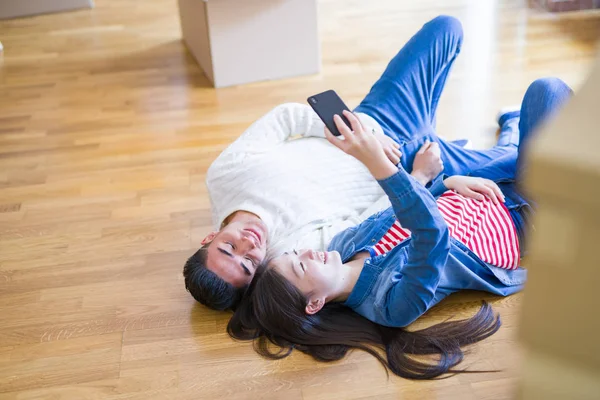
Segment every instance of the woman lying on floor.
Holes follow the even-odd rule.
[[[320,361],[340,360],[352,348],[368,351],[396,375],[414,379],[431,379],[450,372],[464,372],[454,368],[464,359],[462,347],[485,339],[497,331],[502,323],[485,302],[476,315],[466,320],[444,322],[419,331],[410,331],[403,329],[448,295],[464,289],[480,290],[503,296],[512,294],[522,289],[526,276],[519,263],[531,207],[520,193],[517,181],[524,167],[521,150],[530,138],[531,131],[570,96],[571,90],[559,79],[542,79],[533,83],[527,91],[520,111],[519,134],[516,162],[498,159],[467,176],[440,177],[428,190],[386,157],[379,142],[363,128],[352,113],[345,114],[352,125],[352,131],[336,116],[337,126],[343,134],[344,141],[328,134],[328,140],[343,151],[361,161],[378,181],[388,196],[392,207],[337,235],[325,253],[308,250],[292,251],[269,261],[254,280],[228,326],[228,333],[235,339],[256,340],[255,347],[261,355],[275,359],[286,357],[296,348]],[[274,354],[269,348],[269,341],[281,348]],[[424,355],[433,355],[438,357],[418,358]]]

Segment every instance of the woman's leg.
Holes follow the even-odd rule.
[[[470,176],[481,177],[495,181],[514,181],[516,174],[516,165],[518,153],[512,151],[497,158],[486,165],[475,169],[466,174]],[[519,125],[520,119],[519,117],[520,111],[515,111],[511,117],[500,121],[501,127],[496,147],[500,147],[504,146],[518,149],[520,140]]]
[[[387,134],[399,143],[411,141],[430,132],[435,116],[436,107],[451,66],[460,51],[463,35],[461,23],[457,19],[447,16],[440,16],[425,24],[406,44],[391,61],[380,78],[373,86],[368,94],[355,111],[365,113],[376,119]]]
[[[506,155],[470,172],[468,175],[482,177],[496,181],[502,181],[519,179],[525,169],[528,146],[532,138],[536,137],[540,127],[555,115],[572,94],[572,90],[561,80],[557,78],[544,78],[534,81],[529,87],[524,96],[520,110],[518,150],[516,159],[513,155]],[[505,140],[507,135],[513,136],[515,120],[504,123],[500,138]]]
[[[552,118],[573,94],[571,88],[564,82],[557,78],[543,78],[535,81],[530,85],[525,94],[522,102],[519,126],[520,136],[519,153],[517,161],[517,177],[521,175],[526,166],[526,158],[529,144],[532,138],[536,136],[539,131],[540,126]]]
[[[411,171],[415,155],[426,139],[439,143],[446,174],[465,174],[503,156],[516,160],[516,152],[513,146],[500,146],[487,150],[473,150],[465,149],[461,146],[438,138],[435,132],[434,124],[437,105],[451,67],[460,50],[463,35],[461,23],[455,18],[447,16],[440,16],[427,23],[409,41],[391,61],[382,75],[355,111],[368,114],[379,122],[385,133],[400,144],[403,155],[401,162],[406,170]]]
[[[555,115],[560,108],[572,96],[572,90],[561,80],[557,78],[543,78],[535,81],[530,85],[524,96],[521,107],[519,125],[518,152],[505,154],[487,163],[482,163],[480,168],[475,168],[466,174],[473,176],[482,177],[496,181],[518,180],[525,168],[528,146],[531,140],[539,131],[540,126]],[[514,121],[508,121],[503,125],[500,139],[504,143],[508,142],[507,148],[515,147],[515,140],[504,140],[514,137]]]

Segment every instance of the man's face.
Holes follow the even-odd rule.
[[[211,241],[208,249],[207,268],[235,287],[242,287],[250,283],[257,268],[265,258],[267,245],[267,228],[257,216],[253,218],[244,218],[232,221],[218,232],[210,234],[204,241]]]

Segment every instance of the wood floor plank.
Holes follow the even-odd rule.
[[[462,21],[465,33],[463,45],[438,106],[437,132],[449,139],[468,138],[479,148],[492,145],[497,125],[493,118],[500,107],[519,103],[530,81],[543,76],[558,76],[576,89],[584,80],[597,51],[600,23],[599,17],[554,18],[528,13],[523,0],[482,1],[478,0],[410,1],[318,0],[322,67],[320,74],[214,90],[182,43],[176,1],[98,0],[94,9],[0,21],[0,38],[4,46],[0,64],[0,399],[9,399],[267,399],[511,399],[520,375],[522,352],[517,339],[522,294],[502,299],[474,291],[451,296],[411,326],[414,330],[450,318],[465,318],[475,313],[482,299],[490,301],[504,323],[499,333],[469,349],[463,367],[489,372],[460,375],[439,381],[415,382],[386,376],[384,369],[369,355],[357,351],[337,363],[317,363],[301,353],[279,361],[264,360],[255,354],[250,344],[231,341],[225,332],[229,314],[208,310],[196,304],[183,287],[182,266],[211,228],[210,204],[205,184],[208,165],[252,122],[281,102],[304,102],[307,96],[333,87],[352,108],[359,103],[395,53],[423,23],[439,14],[452,14]]]
[[[49,342],[16,346],[0,355],[0,393],[17,391],[25,389],[47,387],[93,381],[118,377],[121,351],[122,332],[113,334],[61,341]]]

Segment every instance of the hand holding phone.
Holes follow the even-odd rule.
[[[347,154],[354,157],[365,165],[369,170],[375,179],[379,180],[387,178],[397,172],[397,167],[390,160],[387,156],[380,141],[369,131],[365,130],[358,118],[354,114],[346,110],[342,113],[350,122],[351,128],[347,127],[339,115],[334,115],[334,121],[344,140],[340,140],[327,131],[325,133],[329,142]]]
[[[343,137],[334,120],[334,115],[341,116],[340,123],[344,124],[349,130],[353,130],[350,120],[345,116],[345,112],[350,112],[348,108],[334,90],[329,90],[310,97],[307,100],[309,104],[321,119],[331,134],[342,139]],[[373,128],[370,132],[373,134],[382,146],[386,155],[391,162],[396,165],[399,163],[402,155],[399,149],[400,145],[392,139],[381,132],[376,132]]]

